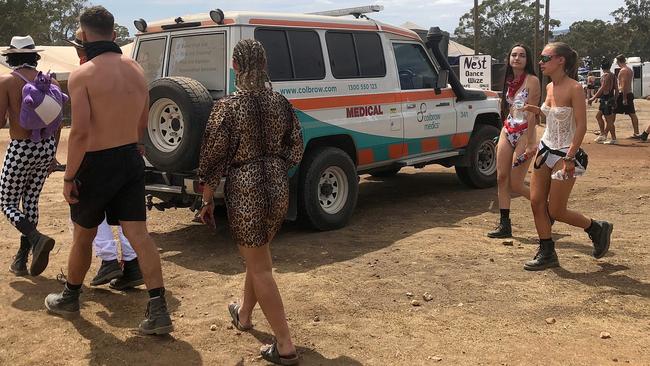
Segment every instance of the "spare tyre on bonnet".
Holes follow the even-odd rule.
[[[190,171],[198,167],[199,151],[206,122],[211,112],[214,103],[208,90],[200,83],[193,79],[185,77],[166,77],[152,81],[150,85],[150,106],[147,130],[145,134],[144,141],[147,160],[158,169],[171,172]]]

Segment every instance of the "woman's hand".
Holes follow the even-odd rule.
[[[564,160],[564,166],[563,170],[564,172],[564,176],[568,179],[574,178],[575,170],[575,162],[570,160]]]
[[[522,110],[526,112],[530,112],[536,115],[538,115],[541,113],[541,109],[538,107],[534,105],[528,104],[526,104],[523,108]]]
[[[534,157],[537,151],[537,146],[533,145],[534,144],[529,144],[526,149],[525,152],[527,159]]]
[[[215,203],[211,202],[209,204],[205,205],[201,208],[199,216],[202,222],[207,225],[213,228],[216,228],[216,224],[214,216],[214,204]]]

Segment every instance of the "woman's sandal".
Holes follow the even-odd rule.
[[[299,362],[299,356],[295,353],[290,355],[282,356],[279,353],[277,347],[277,341],[272,344],[263,346],[260,350],[260,354],[263,359],[269,362],[273,363],[277,365],[297,365]]]
[[[232,319],[232,323],[234,327],[241,331],[247,331],[252,329],[254,327],[251,325],[245,326],[240,323],[239,318],[239,313],[240,305],[236,303],[232,303],[228,305],[228,309]]]

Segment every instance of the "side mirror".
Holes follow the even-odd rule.
[[[435,88],[435,90],[436,94],[440,94],[441,90],[447,88],[448,84],[449,74],[449,70],[440,70]]]

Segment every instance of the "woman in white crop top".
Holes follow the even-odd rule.
[[[547,45],[541,54],[540,67],[544,75],[550,77],[551,81],[547,86],[547,97],[541,108],[533,105],[527,105],[524,110],[538,114],[543,112],[546,117],[546,128],[539,145],[531,181],[531,205],[540,242],[539,248],[533,260],[527,262],[523,267],[527,270],[540,270],[560,266],[551,233],[553,220],[556,220],[574,226],[583,228],[588,234],[594,245],[593,256],[599,258],[605,255],[608,250],[613,226],[610,222],[592,220],[577,212],[567,209],[567,203],[573,187],[576,181],[575,177],[585,172],[587,165],[587,156],[580,147],[586,132],[586,106],[583,89],[577,81],[578,57],[577,53],[565,43],[558,42]]]
[[[530,164],[536,152],[536,141],[535,128],[537,117],[532,113],[525,113],[521,108],[526,104],[538,105],[540,97],[540,87],[539,80],[535,75],[533,55],[529,48],[522,44],[517,44],[512,47],[508,56],[508,65],[505,72],[501,113],[503,120],[503,126],[498,143],[497,154],[497,168],[498,198],[500,213],[499,223],[495,230],[487,233],[489,238],[507,238],[512,237],[512,230],[510,218],[511,193],[530,199],[530,188],[523,183]]]

